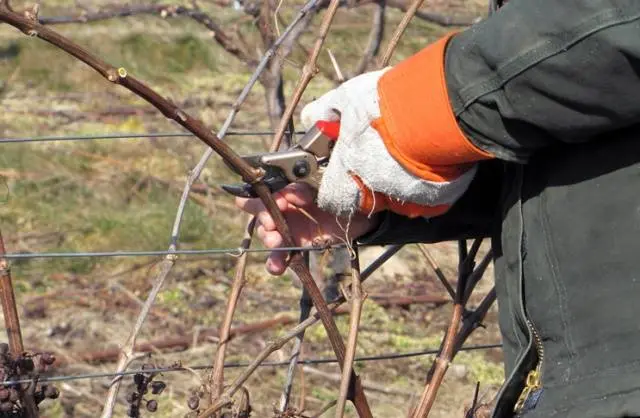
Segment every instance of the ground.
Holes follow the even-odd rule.
[[[0,226],[9,252],[55,252],[166,249],[181,187],[205,147],[190,137],[164,137],[151,139],[0,144]],[[12,269],[26,346],[33,350],[52,350],[64,362],[51,372],[52,376],[113,371],[114,362],[84,362],[79,359],[123,344],[151,284],[158,257],[121,257],[117,258],[55,258],[12,261]],[[0,26],[0,131],[4,138],[116,133],[179,132],[179,127],[121,88],[113,86],[80,63],[42,42],[5,25]],[[249,77],[246,67],[216,46],[209,32],[181,18],[133,17],[91,24],[71,24],[56,29],[144,80],[216,130]],[[406,352],[437,348],[451,312],[451,304],[414,304],[402,307],[380,307],[379,298],[385,295],[447,295],[416,246],[408,246],[365,283],[367,294],[357,356]],[[220,325],[236,262],[232,254],[219,256],[180,256],[139,339],[158,341],[214,330]],[[216,185],[237,178],[215,157],[206,167],[196,194],[188,203],[180,238],[181,249],[236,248],[241,238],[243,218]],[[376,417],[402,417],[419,392],[432,356],[356,363]],[[503,380],[500,349],[461,353],[456,359],[437,398],[433,417],[460,417],[479,380],[481,393],[489,397]],[[247,282],[233,326],[251,324],[278,316],[296,317],[300,288],[291,276],[271,277],[262,268],[263,254],[251,255]],[[61,400],[43,404],[43,417],[93,417],[98,415],[109,378],[60,382]],[[367,40],[370,6],[340,11],[326,44],[343,68],[352,68]],[[255,417],[270,417],[286,375],[283,367],[261,368],[247,383]],[[337,364],[322,364],[305,367],[303,405],[312,412],[337,396]],[[186,398],[207,372],[165,373],[166,391],[159,397],[158,417],[178,417],[187,413]],[[216,345],[213,337],[172,350],[154,350],[150,361],[167,366],[177,361],[189,366],[211,364]],[[251,360],[273,337],[285,332],[291,324],[237,337],[229,345],[228,362]],[[243,131],[269,128],[262,91],[258,86],[250,96],[232,129]],[[417,20],[410,25],[393,62],[411,54],[448,29]],[[443,1],[426,2],[425,10],[465,16],[482,16],[486,5],[474,0]],[[308,358],[332,358],[332,353],[320,325],[307,332],[303,355]],[[216,6],[214,16],[227,26],[238,25],[250,44],[256,36],[253,25],[236,12]],[[456,275],[456,243],[444,243],[428,247],[451,279]],[[494,307],[482,328],[472,335],[469,344],[499,342]],[[298,48],[287,64],[285,92],[290,95],[304,61],[304,52]],[[242,152],[261,149],[269,136],[229,136],[230,145]],[[60,15],[76,10],[76,2],[57,0],[41,5],[41,15]],[[334,85],[322,72],[312,82],[302,101],[308,101]],[[476,304],[493,284],[490,271],[471,302]],[[390,9],[386,32],[391,34],[402,14]],[[383,250],[373,246],[362,251],[363,266]],[[295,381],[293,406],[300,406],[300,376]],[[269,358],[274,361],[287,359],[289,344]],[[284,1],[282,11],[286,22],[296,4]],[[344,336],[348,328],[348,315],[336,318]],[[235,367],[226,371],[227,382],[242,370]],[[126,379],[122,397],[132,390],[132,378]],[[324,71],[332,71],[325,54],[320,62]],[[313,34],[306,34],[302,43],[312,45]],[[125,406],[119,405],[116,416],[125,416]]]

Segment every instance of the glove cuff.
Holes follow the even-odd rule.
[[[380,133],[390,154],[411,173],[422,178],[433,178],[434,173],[439,171],[437,167],[458,165],[493,158],[491,154],[478,148],[467,139],[459,127],[451,107],[445,77],[444,56],[447,43],[455,33],[451,33],[397,65],[382,76],[378,83],[381,117],[374,125]],[[442,172],[442,177],[455,178],[457,173]]]
[[[420,217],[432,217],[441,215],[449,211],[450,205],[445,204],[433,206],[427,206],[407,201],[402,201],[394,199],[382,193],[373,191],[366,186],[359,176],[352,174],[352,178],[357,185],[360,192],[359,211],[364,214],[373,214],[381,211],[388,210],[401,215],[411,218]]]

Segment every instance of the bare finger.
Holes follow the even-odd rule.
[[[235,197],[235,205],[244,211],[253,215],[257,215],[259,212],[267,210],[261,200],[257,198],[245,198]]]
[[[287,257],[288,253],[280,251],[281,252],[272,252],[266,262],[265,267],[268,272],[273,275],[279,276],[283,274],[286,270],[287,266]]]
[[[276,226],[274,221],[270,214],[265,211],[257,213],[257,217],[258,221],[263,227],[266,231],[272,231],[276,230]]]
[[[271,249],[280,247],[283,243],[283,238],[281,234],[277,231],[266,231],[261,239],[266,247]]]

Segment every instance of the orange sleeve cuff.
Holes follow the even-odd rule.
[[[381,117],[372,124],[379,132],[390,154],[411,173],[424,179],[446,181],[457,177],[468,168],[468,163],[493,158],[491,154],[480,149],[469,141],[459,127],[450,103],[445,77],[444,55],[447,43],[455,33],[451,33],[402,62],[384,74],[378,82]]]
[[[377,213],[384,210],[389,210],[393,212],[410,218],[414,218],[419,216],[426,217],[433,217],[441,215],[449,211],[450,205],[425,206],[410,202],[405,202],[394,199],[379,192],[372,192],[357,175],[351,175],[360,190],[361,195],[359,211],[364,214],[370,214]]]

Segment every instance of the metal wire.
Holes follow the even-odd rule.
[[[293,251],[323,251],[331,249],[344,248],[344,243],[331,246],[314,247],[310,246],[290,247],[282,247],[270,249],[264,248],[219,248],[195,250],[158,250],[136,251],[116,251],[94,252],[45,252],[23,253],[7,253],[1,258],[12,259],[54,258],[81,258],[86,257],[90,258],[105,257],[130,257],[151,256],[174,255],[211,255],[224,254],[238,257],[244,253],[284,252]],[[361,247],[365,247],[369,245],[361,245]]]
[[[93,379],[108,377],[118,377],[142,373],[161,373],[194,370],[206,370],[213,367],[210,365],[197,365],[187,367],[183,366],[175,367],[130,370],[118,373],[109,372],[101,373],[94,373],[46,377],[39,378],[37,382],[54,382]],[[353,362],[361,362],[391,360],[395,359],[417,357],[437,354],[440,349],[428,349],[428,350],[399,353],[393,353],[371,356],[356,357]],[[323,358],[319,359],[300,359],[297,364],[304,364],[311,365],[336,363],[339,361],[334,358]],[[464,346],[458,351],[470,351],[503,347],[501,343]],[[290,361],[267,362],[260,363],[260,367],[273,367],[288,366]],[[224,368],[236,368],[247,367],[252,363],[246,362],[230,362],[225,364]],[[31,382],[35,379],[23,379],[21,380],[13,380],[0,382],[0,385],[12,385]]]
[[[220,248],[193,250],[155,250],[131,251],[75,252],[52,252],[12,253],[4,254],[2,258],[13,260],[42,258],[47,259],[55,258],[110,257],[130,257],[184,255],[224,255],[239,256],[245,253],[262,253],[276,251],[322,251],[333,248],[342,248],[346,245],[341,244],[333,246],[315,247],[304,246],[296,247],[287,247],[271,249],[255,248]],[[56,136],[0,137],[0,144],[60,142],[69,141],[117,140],[134,139],[165,138],[187,138],[195,136],[187,132],[161,132],[159,133],[120,133],[93,135],[76,135]],[[139,370],[132,370],[115,373],[111,372],[70,375],[64,375],[38,378],[37,382],[57,382],[119,377],[134,375],[138,373],[163,373],[194,370],[204,370],[211,369],[212,365],[197,365],[188,367],[181,366]],[[427,350],[398,353],[390,353],[373,356],[355,357],[354,362],[378,361],[417,357],[437,354],[440,349],[427,349]],[[338,363],[337,358],[318,358],[314,359],[299,359],[297,364],[310,365]],[[271,131],[229,131],[225,136],[261,136],[274,135]],[[503,347],[500,343],[461,347],[459,351],[482,350]],[[369,274],[401,248],[401,246],[395,246],[379,264],[375,263],[363,272],[363,276]],[[272,367],[289,366],[290,360],[285,361],[267,362],[260,363],[259,367]],[[36,379],[22,379],[0,381],[0,385],[8,386],[31,382]],[[251,362],[229,362],[224,364],[224,368],[240,368],[249,366]],[[490,0],[494,3],[502,0]],[[305,132],[295,132],[300,135]]]
[[[53,142],[56,141],[81,141],[104,140],[139,139],[168,137],[166,138],[185,137],[193,137],[194,135],[187,132],[183,133],[179,132],[166,132],[162,133],[144,133],[142,134],[128,133],[104,134],[100,135],[81,135],[59,136],[22,137],[10,137],[0,138],[0,144],[9,143]],[[270,131],[230,131],[224,136],[258,136],[273,135],[274,133]],[[305,132],[295,132],[299,135]]]

